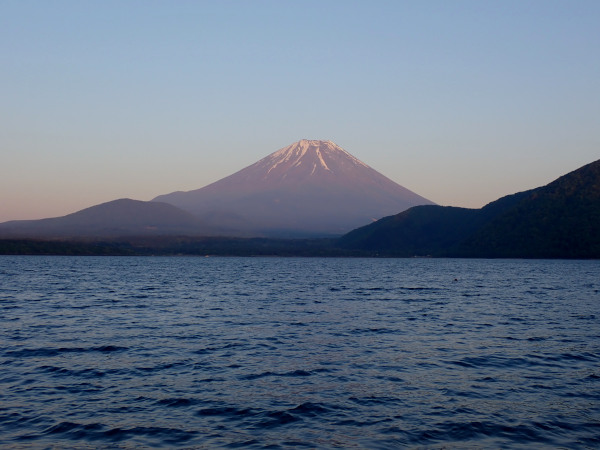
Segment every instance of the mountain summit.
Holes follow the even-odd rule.
[[[359,160],[331,141],[313,140],[301,140],[269,155],[255,163],[229,176],[197,190],[161,195],[153,200],[171,204],[194,214],[211,226],[232,228],[244,235],[284,236],[312,236],[341,234],[385,216],[398,213],[416,205],[432,204],[432,202],[397,184]]]
[[[277,151],[259,161],[247,169],[253,168],[254,172],[266,172],[264,179],[274,183],[291,184],[303,181],[310,177],[329,176],[335,176],[336,173],[348,176],[354,175],[358,176],[362,169],[369,167],[334,143],[330,141],[308,140],[302,140]]]

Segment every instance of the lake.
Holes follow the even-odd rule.
[[[598,448],[600,444],[600,261],[408,259],[0,256],[0,448],[240,448]]]

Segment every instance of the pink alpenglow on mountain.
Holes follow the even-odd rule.
[[[169,203],[194,214],[211,226],[237,230],[239,235],[272,236],[312,236],[339,235],[383,217],[399,213],[413,206],[433,203],[392,181],[356,158],[331,141],[311,140],[302,140],[270,154],[252,165],[218,181],[197,190],[161,195],[153,200]]]

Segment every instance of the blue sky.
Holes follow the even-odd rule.
[[[600,158],[600,11],[599,1],[508,0],[496,1],[282,1],[44,1],[0,0],[0,221],[59,216],[106,201],[124,197],[146,200],[167,192],[199,188],[228,175],[301,138],[331,140],[394,181],[440,204],[477,208],[504,195],[543,185],[563,174]]]

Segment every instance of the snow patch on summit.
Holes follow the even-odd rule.
[[[320,150],[317,147],[316,153],[323,168],[324,168],[328,171],[331,171],[325,162],[322,155]]]
[[[291,160],[294,159],[291,165],[292,167],[301,164],[301,159],[306,153],[308,149],[308,145],[303,145],[302,141],[298,142],[300,143],[296,143],[284,148],[279,150],[268,157],[264,159],[270,160],[271,167],[267,171],[267,175],[278,166]]]
[[[353,156],[331,141],[313,140],[304,139],[277,151],[257,163],[266,169],[266,176],[283,164],[287,164],[290,167],[300,167],[307,157],[311,156],[316,157],[318,163],[313,164],[311,175],[320,167],[329,172],[334,172],[327,163],[325,159],[337,158],[341,157],[346,160],[348,160],[358,166],[369,168],[369,166]]]

